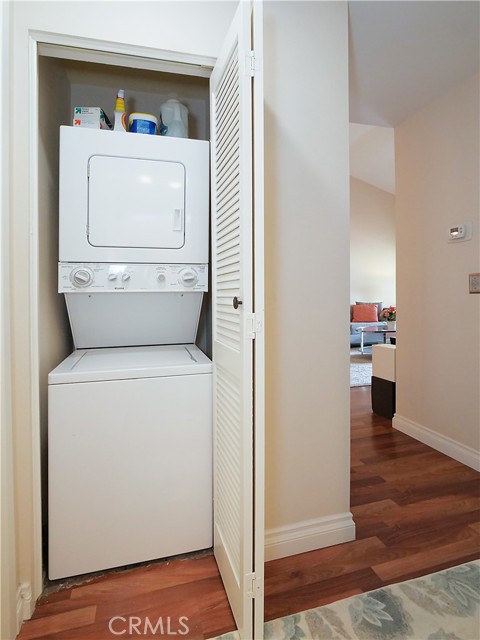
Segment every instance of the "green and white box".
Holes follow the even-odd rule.
[[[77,126],[96,129],[111,129],[111,124],[108,118],[102,109],[98,107],[74,107],[73,126]]]

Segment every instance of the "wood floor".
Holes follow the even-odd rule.
[[[352,388],[352,459],[351,504],[357,528],[357,539],[353,542],[266,563],[265,610],[267,620],[324,604],[362,592],[466,562],[479,557],[480,521],[479,474],[470,469],[391,428],[391,421],[372,414],[370,408],[370,387]],[[81,640],[99,640],[117,637],[161,637],[162,624],[164,636],[176,632],[180,637],[205,639],[233,629],[234,623],[213,558],[210,554],[193,559],[179,559],[109,574],[86,583],[41,596],[32,619],[24,624],[18,639]]]

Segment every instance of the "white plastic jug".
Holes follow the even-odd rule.
[[[179,102],[179,100],[175,98],[171,98],[161,105],[160,112],[161,119],[160,134],[166,136],[186,138],[188,137],[188,108]]]

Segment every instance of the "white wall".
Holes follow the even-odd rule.
[[[32,281],[34,263],[39,260],[39,240],[43,233],[37,203],[33,197],[32,187],[37,179],[37,156],[42,150],[31,150],[29,135],[37,126],[36,119],[30,120],[31,97],[29,93],[30,76],[35,64],[30,31],[39,31],[100,40],[98,45],[92,40],[88,46],[122,47],[129,44],[143,48],[146,53],[148,48],[186,52],[202,56],[215,56],[235,9],[234,3],[132,2],[79,3],[67,2],[18,2],[11,5],[13,22],[12,35],[13,84],[3,95],[9,95],[14,105],[9,129],[13,132],[11,186],[12,200],[11,227],[12,347],[13,379],[14,465],[16,496],[17,556],[16,583],[32,586],[33,600],[26,604],[25,616],[29,613],[42,588],[40,535],[41,517],[37,507],[40,503],[39,390],[39,352],[30,348],[38,339],[40,317],[37,282]]]
[[[349,513],[349,438],[348,325],[349,276],[348,143],[348,20],[346,2],[267,2],[265,6],[265,63],[266,279],[266,495],[267,559],[339,542],[354,537],[354,528]]]
[[[363,301],[382,301],[384,306],[395,305],[396,297],[395,268],[395,227],[394,196],[363,181],[350,177],[350,302]]]
[[[397,232],[397,300],[398,304],[397,387],[397,414],[393,425],[473,466],[478,465],[480,422],[479,402],[480,376],[480,296],[468,293],[468,273],[480,271],[479,184],[479,98],[478,75],[454,88],[441,98],[400,125],[395,129],[397,183],[396,206]],[[447,242],[447,229],[453,224],[470,220],[473,224],[473,240],[454,244]]]
[[[72,1],[20,2],[15,3],[15,28],[17,37],[28,29],[75,36],[124,45],[129,45],[206,56],[216,57],[223,40],[225,31],[235,11],[235,3],[227,1],[183,1],[171,0],[151,2]]]

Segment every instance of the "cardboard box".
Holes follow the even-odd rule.
[[[102,109],[98,107],[74,107],[73,122],[73,126],[79,126],[89,128],[111,130],[112,126],[108,118]]]

